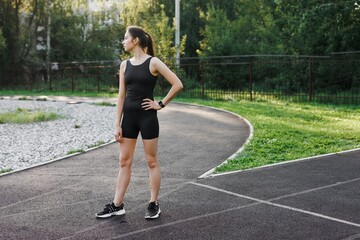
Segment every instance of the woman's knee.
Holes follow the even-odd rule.
[[[146,157],[147,161],[147,164],[149,168],[155,168],[159,166],[159,162],[158,161],[157,156],[148,156]]]
[[[130,157],[120,156],[119,161],[119,165],[121,168],[130,167],[131,167],[132,163],[132,157]]]

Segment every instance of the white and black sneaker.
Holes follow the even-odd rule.
[[[159,217],[161,212],[159,205],[154,202],[150,202],[148,207],[147,210],[145,217],[145,219],[155,219]]]
[[[124,204],[123,202],[120,206],[116,207],[114,203],[110,203],[112,204],[107,204],[102,212],[96,213],[96,217],[101,218],[107,218],[115,215],[117,216],[125,214]]]

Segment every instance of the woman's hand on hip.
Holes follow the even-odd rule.
[[[154,109],[155,110],[159,110],[163,108],[158,104],[159,103],[151,99],[147,98],[145,99],[144,98],[142,104],[141,104],[143,109],[146,110]]]

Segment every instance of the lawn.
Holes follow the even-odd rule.
[[[254,128],[253,138],[243,151],[234,160],[230,160],[228,163],[217,168],[216,172],[224,172],[251,168],[286,161],[357,148],[360,148],[360,108],[355,106],[347,106],[325,105],[302,103],[290,103],[282,101],[262,101],[258,102],[242,101],[212,101],[181,99],[181,101],[220,108],[236,113],[250,121]]]

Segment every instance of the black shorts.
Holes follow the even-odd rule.
[[[150,110],[146,110],[142,109],[141,105],[142,101],[132,101],[126,100],[124,106],[123,116],[122,123],[121,128],[122,126],[122,136],[125,138],[137,139],[139,132],[141,133],[142,139],[153,139],[159,137],[159,124],[157,116],[157,111],[152,109]]]

